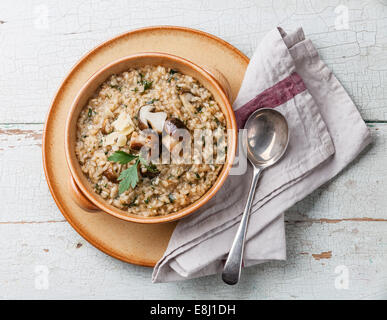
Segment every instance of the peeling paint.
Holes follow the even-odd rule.
[[[23,135],[27,137],[27,138],[31,138],[35,140],[40,141],[42,140],[42,132],[41,132],[34,130],[13,129],[9,129],[3,130],[5,129],[0,129],[0,135],[12,135],[16,136],[19,135]]]
[[[319,254],[312,254],[313,258],[316,260],[326,259],[330,259],[332,256],[332,251],[325,251],[327,252],[322,252]]]
[[[352,222],[387,222],[387,219],[380,218],[376,218],[362,217],[358,218],[354,217],[355,218],[330,219],[326,218],[315,219],[295,220],[286,220],[286,222],[290,224],[307,223],[331,223]]]
[[[0,225],[11,224],[37,224],[54,223],[62,223],[67,221],[64,219],[62,220],[56,220],[38,221],[0,221]]]

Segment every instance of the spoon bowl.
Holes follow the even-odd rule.
[[[259,109],[252,114],[248,119],[245,125],[245,129],[247,129],[247,152],[248,158],[253,165],[264,168],[272,165],[280,159],[286,150],[289,138],[287,121],[281,113],[272,109]]]
[[[254,168],[254,172],[252,181],[246,204],[238,230],[235,237],[224,267],[222,275],[223,281],[228,284],[233,285],[239,281],[243,255],[245,238],[249,219],[250,211],[254,196],[257,183],[261,173],[264,169],[274,164],[281,159],[287,148],[289,140],[288,124],[284,116],[279,112],[273,109],[264,108],[256,111],[250,115],[245,125],[247,132],[244,144],[248,158]]]

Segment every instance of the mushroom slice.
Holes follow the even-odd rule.
[[[190,92],[190,88],[191,89],[189,85],[185,83],[177,83],[176,86],[177,86],[179,91],[184,93],[189,92]]]
[[[146,177],[152,179],[159,175],[160,173],[160,172],[154,164],[150,163],[149,165],[145,166],[141,166],[139,169],[140,174],[144,177]]]
[[[190,102],[193,97],[194,96],[190,93],[186,93],[179,95],[179,97],[184,107],[192,114],[194,114],[196,110],[194,106]]]
[[[166,148],[171,152],[172,150],[180,140],[173,136],[175,135],[178,129],[183,129],[188,130],[184,123],[179,119],[174,117],[171,118],[165,121],[164,128],[164,132],[167,134],[163,136],[162,141]]]
[[[102,173],[104,174],[103,175],[110,181],[114,183],[117,183],[118,175],[113,171],[111,167],[110,167]]]
[[[187,129],[187,128],[183,122],[179,119],[175,117],[173,117],[165,121],[164,127],[164,131],[169,135],[173,135],[177,130],[178,129]]]
[[[138,117],[139,121],[139,128],[142,130],[149,128],[148,123],[147,116],[154,108],[154,106],[150,105],[146,105],[142,107],[141,107],[139,111]]]
[[[140,150],[147,142],[146,137],[137,133],[138,132],[134,132],[131,137],[129,147],[133,150]]]
[[[106,118],[103,122],[103,124],[101,130],[102,134],[106,135],[111,133],[113,131],[113,127],[111,125],[109,121],[110,120]]]
[[[149,126],[149,125],[158,133],[160,134],[162,132],[167,115],[165,112],[150,112],[155,108],[151,105],[147,105],[142,107],[141,108],[139,112],[139,126],[141,130],[143,130],[150,127]]]
[[[158,112],[156,113],[149,113],[147,114],[147,118],[148,122],[155,131],[159,134],[161,134],[163,130],[165,121],[166,121],[167,115],[165,112]]]

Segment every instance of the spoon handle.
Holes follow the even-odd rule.
[[[256,188],[257,183],[259,179],[262,169],[254,168],[254,173],[245,207],[239,227],[234,239],[233,243],[225,264],[222,274],[222,278],[224,282],[230,285],[234,285],[239,281],[243,256],[245,239],[250,213],[250,211]]]

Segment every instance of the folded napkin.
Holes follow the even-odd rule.
[[[248,66],[239,94],[233,105],[239,128],[242,128],[249,115],[258,108],[275,108],[285,116],[289,124],[290,140],[286,153],[280,162],[264,171],[258,184],[252,207],[243,262],[244,267],[271,260],[284,260],[286,256],[286,248],[283,212],[333,177],[349,164],[370,141],[370,134],[356,107],[342,86],[325,64],[321,61],[315,48],[310,40],[306,39],[301,28],[293,33],[287,34],[280,28],[276,28],[266,35],[256,50]],[[180,221],[173,233],[166,251],[153,270],[153,282],[168,282],[203,276],[221,272],[240,220],[245,204],[252,175],[252,168],[249,164],[243,171],[243,157],[239,156],[239,167],[235,169],[216,196],[197,212]]]

